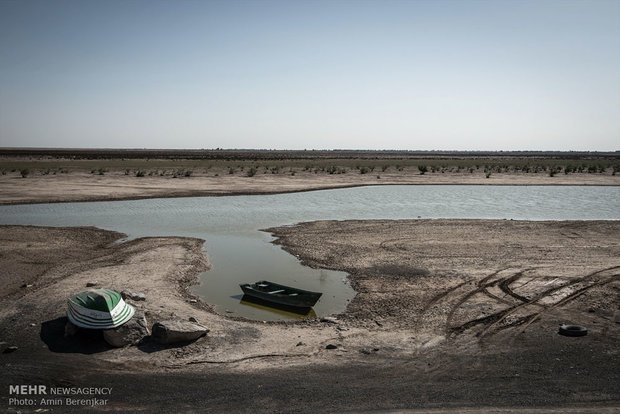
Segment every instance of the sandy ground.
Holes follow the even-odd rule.
[[[137,177],[119,172],[110,172],[102,176],[78,171],[66,174],[46,175],[30,175],[24,179],[17,173],[0,175],[0,204],[40,203],[55,202],[117,200],[162,197],[178,197],[246,194],[267,194],[368,185],[408,184],[413,185],[433,184],[438,185],[463,184],[476,185],[606,185],[613,186],[620,185],[620,175],[579,173],[561,174],[551,177],[545,173],[493,173],[488,179],[482,170],[471,173],[439,172],[420,175],[417,169],[405,169],[401,172],[393,168],[385,172],[362,174],[352,170],[345,174],[314,173],[310,171],[298,171],[294,176],[289,174],[260,174],[250,177],[241,172],[231,175],[224,170],[196,176],[178,178],[153,176]]]
[[[335,324],[317,321],[266,323],[229,318],[212,313],[207,303],[190,303],[189,285],[196,282],[197,273],[209,268],[200,240],[184,238],[148,238],[119,243],[122,235],[93,228],[48,228],[2,225],[0,235],[0,346],[18,345],[16,352],[0,354],[3,407],[8,407],[8,385],[17,384],[108,386],[115,388],[105,409],[118,411],[291,412],[362,412],[400,410],[448,412],[528,412],[536,407],[541,412],[612,412],[620,408],[619,322],[620,221],[565,222],[531,222],[488,220],[414,220],[410,221],[368,221],[314,222],[271,230],[286,249],[308,265],[347,271],[358,294]],[[182,318],[194,317],[211,330],[207,336],[185,346],[163,347],[147,342],[137,347],[112,349],[91,338],[63,338],[65,299],[95,281],[106,287],[144,291],[147,301],[132,303],[146,312],[149,324],[172,315]],[[579,323],[590,329],[586,337],[570,338],[556,334],[559,322]]]

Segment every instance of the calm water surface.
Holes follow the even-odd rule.
[[[240,283],[266,279],[325,293],[313,310],[319,315],[341,312],[355,293],[345,281],[346,273],[302,267],[296,258],[270,243],[272,237],[259,229],[307,221],[325,219],[484,218],[538,220],[620,220],[620,187],[520,186],[378,186],[274,195],[182,198],[127,201],[0,206],[0,224],[24,224],[48,226],[94,226],[127,234],[131,238],[150,236],[190,236],[206,240],[205,248],[213,269],[201,275],[202,284],[193,290],[222,313],[266,320],[295,318],[292,314],[274,312],[252,304],[240,303]]]

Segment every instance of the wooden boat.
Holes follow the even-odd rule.
[[[254,283],[239,284],[245,295],[257,298],[265,301],[283,305],[304,308],[312,307],[321,297],[322,293],[309,291],[283,285],[267,281],[261,281]]]

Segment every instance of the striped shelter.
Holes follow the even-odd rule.
[[[75,325],[83,328],[96,329],[109,329],[117,327],[130,320],[134,314],[135,309],[126,303],[118,292],[108,289],[95,289],[79,293],[69,298],[67,316],[70,321]]]

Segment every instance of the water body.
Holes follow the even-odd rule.
[[[272,237],[259,229],[313,220],[443,218],[472,218],[538,220],[620,220],[620,187],[540,186],[376,186],[273,195],[207,197],[101,202],[0,206],[0,224],[17,224],[51,226],[94,226],[127,234],[131,238],[150,236],[189,236],[206,240],[205,248],[213,269],[200,275],[202,284],[194,290],[209,303],[214,304],[218,312],[261,320],[288,319],[298,317],[292,314],[274,312],[252,304],[240,303],[240,283],[265,279],[325,293],[313,310],[319,315],[342,312],[355,293],[346,283],[346,273],[308,268],[300,265],[297,259],[271,243]]]

